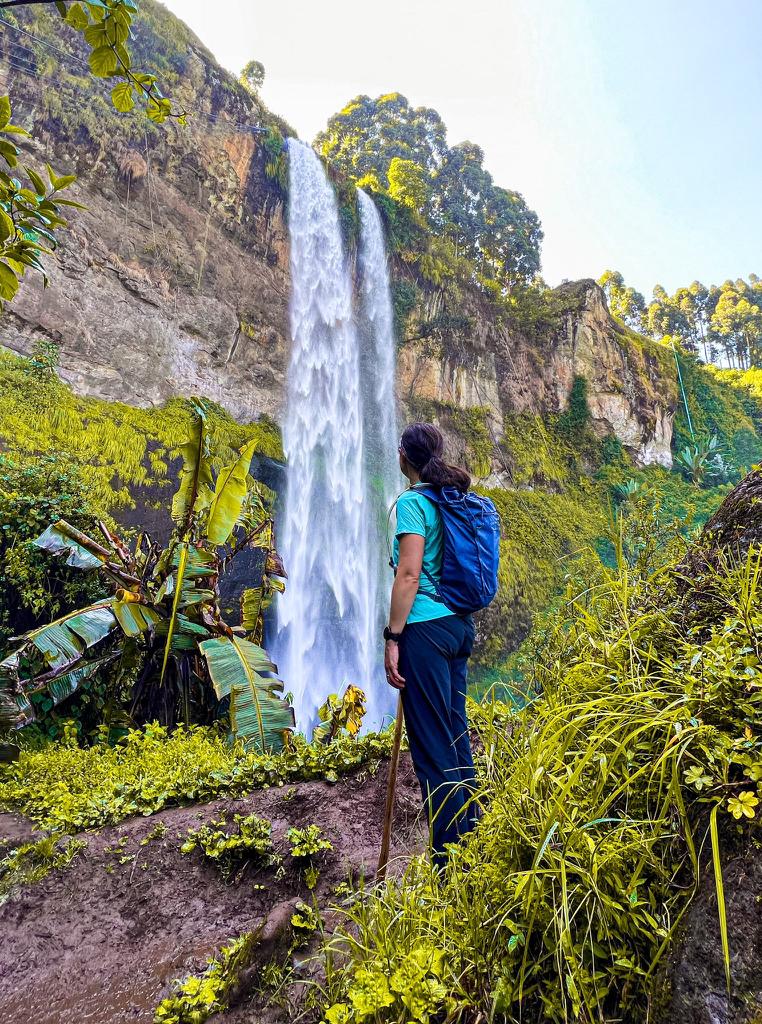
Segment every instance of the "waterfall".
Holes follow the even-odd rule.
[[[384,614],[380,606],[385,590],[379,564],[385,540],[379,529],[379,505],[390,493],[386,467],[396,447],[393,395],[393,336],[379,343],[383,323],[391,330],[387,280],[383,297],[368,304],[361,332],[353,315],[351,269],[343,251],[336,198],[319,159],[310,148],[290,138],[289,143],[289,222],[292,289],[290,312],[292,350],[287,379],[287,406],[282,438],[288,463],[285,506],[278,543],[289,575],[286,592],[278,601],[278,626],[274,649],[282,678],[293,695],[298,729],[309,735],[319,707],[330,692],[341,693],[349,682],[364,688],[368,697],[367,726],[378,726],[394,701],[383,676],[379,630]],[[386,266],[382,235],[380,257],[367,227],[372,217],[368,210],[363,215],[363,290],[364,294]],[[375,365],[380,344],[391,344],[391,355]],[[371,350],[361,354],[361,341]]]
[[[394,318],[383,228],[378,210],[369,196],[360,189],[358,195],[361,228],[359,249],[361,353],[360,361],[362,404],[365,429],[365,462],[369,496],[369,511],[373,544],[370,585],[375,598],[375,636],[379,637],[387,620],[392,577],[388,562],[387,533],[389,508],[402,487],[398,458],[398,430],[395,389],[396,348],[394,332]],[[381,672],[379,685],[383,687],[380,714],[394,714],[394,695]]]

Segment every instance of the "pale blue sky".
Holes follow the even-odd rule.
[[[709,284],[762,271],[762,65],[762,0],[426,0],[390,0],[383,4],[363,4],[353,0],[167,0],[171,10],[187,21],[223,65],[236,72],[252,57],[261,60],[268,71],[262,98],[310,141],[331,114],[359,93],[403,92],[413,104],[436,107],[448,127],[450,143],[468,139],[483,146],[486,165],[500,185],[520,190],[543,221],[543,272],[548,282],[599,274],[611,266],[648,296],[657,280],[670,290],[698,278]]]

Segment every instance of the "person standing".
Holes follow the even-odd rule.
[[[436,426],[427,423],[413,423],[404,430],[399,445],[400,469],[411,485],[397,500],[393,560],[395,570],[388,624],[385,630],[385,670],[388,683],[400,691],[411,756],[429,817],[434,864],[443,865],[447,846],[472,829],[476,820],[475,774],[465,709],[468,659],[472,651],[475,633],[472,615],[454,612],[440,595],[444,544],[443,515],[436,500],[443,492],[458,501],[468,492],[472,482],[466,471],[443,462],[444,438]]]

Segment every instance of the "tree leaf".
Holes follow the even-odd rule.
[[[11,106],[9,97],[3,94],[0,98],[0,130],[4,129],[9,124],[11,115]]]
[[[89,54],[88,61],[91,70],[94,76],[99,77],[109,77],[116,72],[118,65],[118,61],[115,52],[108,46],[98,46]]]
[[[112,103],[117,110],[124,113],[128,112],[133,109],[135,104],[133,83],[124,81],[114,86],[111,92]]]
[[[262,752],[281,749],[285,732],[295,727],[293,710],[281,696],[283,682],[275,676],[276,669],[263,649],[249,641],[222,637],[213,637],[198,645],[205,658],[218,699],[229,697],[231,729],[235,738],[240,739],[248,746],[254,746]]]
[[[6,263],[0,260],[0,300],[8,300],[12,299],[18,290],[19,284],[17,277]]]
[[[80,3],[74,2],[69,8],[65,16],[65,21],[77,31],[82,32],[86,30],[90,24],[88,16],[86,12]]]
[[[39,174],[31,168],[26,167],[26,173],[33,184],[38,196],[43,197],[46,195],[47,188]]]

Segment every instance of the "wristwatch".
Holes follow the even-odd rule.
[[[383,633],[383,637],[385,641],[399,642],[399,641],[403,633],[396,633],[392,632],[388,625],[384,629]]]

